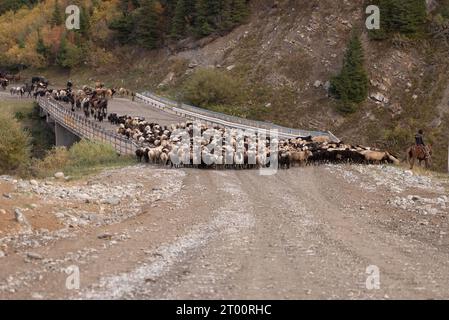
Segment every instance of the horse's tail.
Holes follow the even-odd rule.
[[[406,155],[406,159],[409,163],[413,157],[413,147],[410,147],[407,151]]]

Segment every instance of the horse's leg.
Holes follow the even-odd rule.
[[[409,161],[410,163],[410,170],[413,170],[415,163],[415,157],[412,156]]]

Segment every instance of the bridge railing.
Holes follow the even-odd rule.
[[[82,115],[77,114],[69,110],[59,103],[51,99],[44,97],[39,97],[38,102],[41,108],[53,119],[60,125],[81,138],[98,141],[112,145],[119,155],[133,155],[138,147],[136,143],[104,128],[97,123],[87,119]]]
[[[194,120],[199,120],[208,124],[217,125],[239,129],[263,129],[268,130],[273,129],[277,129],[281,138],[291,138],[313,136],[328,136],[331,140],[336,142],[340,141],[334,134],[329,131],[312,131],[289,128],[266,122],[251,120],[224,114],[204,109],[181,103],[162,97],[153,94],[149,92],[145,92],[142,94],[136,94],[136,99],[164,111],[169,112]]]

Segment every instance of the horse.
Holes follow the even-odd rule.
[[[27,97],[32,97],[32,93],[33,93],[35,88],[34,84],[29,85],[31,84],[26,83],[23,87],[24,93],[27,93],[28,94]]]
[[[5,90],[6,90],[7,85],[8,87],[9,81],[9,80],[5,78],[0,77],[0,85],[4,91]]]
[[[19,82],[21,80],[21,76],[19,75],[10,74],[6,74],[5,77],[8,80],[15,83]]]
[[[414,167],[416,159],[417,160],[419,161],[419,165],[421,165],[423,160],[425,163],[426,168],[430,168],[432,164],[432,148],[430,145],[424,146],[418,145],[414,145],[407,150],[407,155],[408,163],[409,161],[411,168],[410,166],[411,171]],[[423,148],[427,148],[428,152],[428,153],[425,152],[427,151]]]
[[[22,98],[25,92],[25,91],[24,87],[12,87],[11,86],[10,93],[12,96],[17,95],[21,97]]]

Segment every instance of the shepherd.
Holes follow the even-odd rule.
[[[412,170],[414,167],[415,161],[418,160],[420,165],[424,160],[427,168],[430,168],[431,164],[432,150],[431,146],[424,143],[424,134],[423,130],[419,130],[415,137],[415,145],[409,148],[407,152],[407,156]]]

